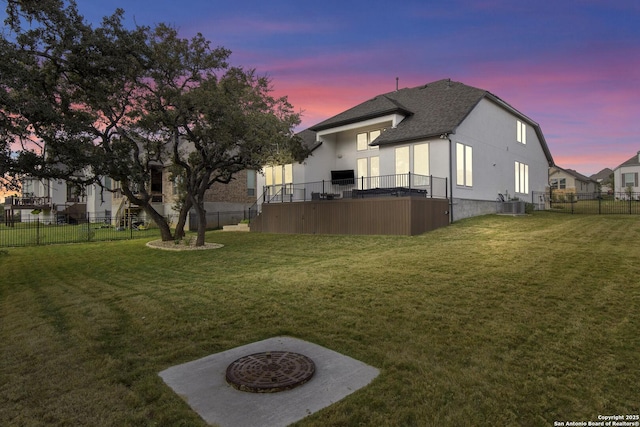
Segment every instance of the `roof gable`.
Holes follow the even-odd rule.
[[[638,153],[615,168],[616,169],[618,169],[623,166],[635,166],[640,165],[640,152],[638,152]]]
[[[400,104],[386,95],[380,95],[375,97],[326,120],[311,127],[310,129],[317,132],[323,130],[359,122],[361,121],[394,113],[399,113],[406,116],[413,114],[409,110],[405,108]]]

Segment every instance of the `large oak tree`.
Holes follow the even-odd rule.
[[[206,224],[205,193],[215,182],[228,183],[239,170],[260,168],[275,146],[291,160],[305,156],[301,141],[292,134],[300,119],[285,97],[273,98],[269,79],[257,75],[255,70],[229,66],[230,51],[214,47],[200,34],[189,40],[180,38],[174,28],[161,24],[152,29],[146,27],[126,28],[123,23],[123,10],[117,10],[94,28],[79,14],[75,1],[49,0],[7,0],[7,18],[0,43],[0,172],[4,178],[17,179],[23,174],[39,177],[59,177],[81,185],[100,184],[100,177],[106,176],[120,183],[121,190],[131,203],[140,206],[160,228],[163,240],[174,239],[166,219],[152,205],[151,174],[154,168],[170,166],[182,189],[177,237],[181,237],[188,210],[195,209],[199,219],[197,245],[203,245]]]

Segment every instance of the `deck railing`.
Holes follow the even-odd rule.
[[[27,207],[40,206],[44,207],[47,206],[51,206],[51,197],[47,197],[27,196],[23,197],[11,196],[5,198],[5,205],[10,206],[29,206]]]
[[[436,198],[448,198],[447,178],[428,176],[410,173],[404,174],[386,175],[371,177],[361,177],[352,179],[334,180],[325,180],[313,182],[264,186],[261,203],[280,203],[319,200],[323,199],[330,200],[345,198],[360,198],[394,196],[406,196]]]

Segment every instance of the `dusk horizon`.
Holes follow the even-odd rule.
[[[586,0],[537,1],[523,4],[503,0],[406,2],[399,6],[383,2],[325,2],[322,6],[281,0],[265,4],[259,2],[227,3],[190,0],[181,2],[141,0],[134,3],[119,0],[97,3],[87,0],[78,0],[78,8],[88,21],[96,23],[119,7],[123,9],[127,26],[167,23],[177,28],[181,36],[187,39],[201,32],[213,47],[220,46],[231,50],[230,64],[251,68],[271,78],[275,95],[286,95],[296,110],[301,112],[303,122],[296,130],[303,130],[373,97],[395,90],[397,77],[399,88],[411,88],[446,78],[489,91],[540,125],[556,165],[589,176],[607,168],[613,169],[640,151],[637,136],[640,132],[640,4],[633,0]]]

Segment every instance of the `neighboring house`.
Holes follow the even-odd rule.
[[[549,188],[557,195],[565,195],[571,193],[576,194],[578,193],[583,195],[590,194],[595,196],[598,191],[598,183],[593,179],[585,176],[572,169],[564,169],[558,166],[553,166],[549,168]]]
[[[597,173],[590,176],[590,178],[594,180],[598,183],[599,187],[599,191],[602,193],[613,193],[613,184],[612,180],[613,172],[610,168],[605,168]]]
[[[256,171],[250,170],[245,170],[237,173],[229,184],[216,183],[205,192],[205,209],[209,217],[207,226],[214,227],[220,225],[236,224],[244,219],[244,215],[256,201]],[[152,170],[151,183],[152,206],[171,223],[176,223],[179,213],[175,206],[179,196],[178,183],[173,180],[168,167],[159,166]],[[144,211],[138,206],[132,205],[119,189],[119,183],[115,182],[112,202],[115,214],[114,223],[120,226],[128,225],[129,221],[138,222],[149,222]],[[196,220],[194,214],[192,219],[186,224],[186,229],[195,228],[196,224],[189,224]]]
[[[614,169],[614,180],[615,186],[614,190],[617,195],[624,198],[626,193],[636,193],[640,192],[639,174],[640,172],[640,151],[635,155]],[[629,194],[633,198],[638,198],[637,194]]]
[[[299,192],[303,191],[306,201],[313,188],[303,183],[334,183],[341,179],[352,182],[357,191],[383,187],[413,187],[422,183],[428,197],[442,197],[450,200],[449,221],[496,212],[496,201],[500,196],[532,202],[532,192],[543,192],[548,184],[548,169],[554,163],[539,124],[488,91],[445,79],[414,88],[401,89],[375,97],[311,127],[299,134],[313,153],[302,163],[267,167],[259,177],[258,188],[265,188],[258,202],[267,202],[281,189],[289,190],[290,198],[282,197],[283,201],[300,199]],[[327,198],[347,198],[350,193],[332,191]]]
[[[39,219],[43,222],[52,224],[66,222],[76,223],[87,221],[108,221],[111,217],[111,196],[109,192],[101,190],[98,184],[80,188],[63,180],[55,179],[38,179],[27,177],[21,180],[21,196],[5,197],[5,219],[11,219],[16,218],[19,212],[21,222]],[[102,183],[108,184],[108,179]]]

